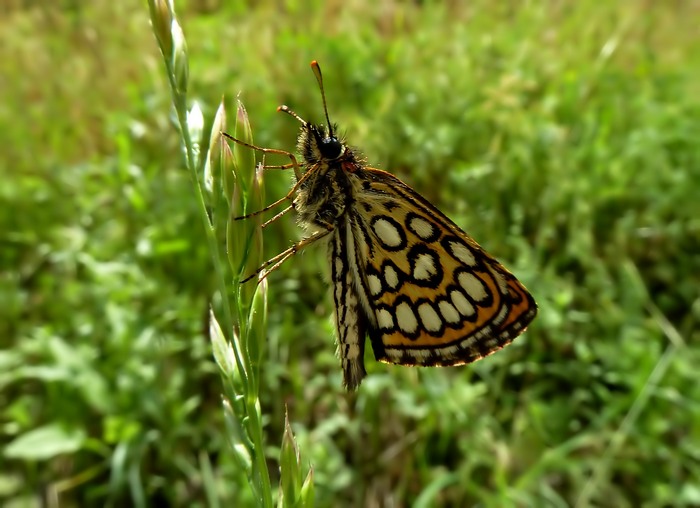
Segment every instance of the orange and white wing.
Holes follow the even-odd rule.
[[[535,301],[525,287],[509,272],[448,218],[405,184],[389,173],[374,168],[363,168],[356,187],[354,210],[348,217],[352,243],[351,261],[362,306],[368,315],[368,329],[376,360],[405,365],[444,366],[466,364],[488,355],[508,344],[525,329],[538,312]]]

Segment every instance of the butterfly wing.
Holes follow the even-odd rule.
[[[373,168],[363,168],[356,176],[354,207],[348,217],[353,252],[348,255],[361,305],[366,313],[369,333],[376,360],[404,365],[443,366],[466,364],[488,355],[508,344],[523,331],[536,315],[537,308],[533,298],[521,283],[453,222],[408,186],[389,173]]]

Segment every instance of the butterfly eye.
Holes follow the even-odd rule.
[[[331,159],[335,159],[341,156],[344,150],[342,143],[335,137],[327,137],[322,139],[319,145],[319,148],[324,158]]]

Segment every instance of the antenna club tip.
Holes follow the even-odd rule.
[[[313,69],[315,66],[315,68],[319,67],[319,65],[317,61],[316,60],[312,60],[310,64],[310,65]]]
[[[276,111],[278,112],[287,111],[288,109],[289,108],[285,105],[282,105],[278,106]]]

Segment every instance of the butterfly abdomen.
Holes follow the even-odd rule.
[[[329,246],[329,261],[331,265],[331,278],[335,311],[335,319],[337,334],[337,352],[340,359],[343,372],[343,385],[351,391],[357,388],[366,374],[364,362],[365,337],[370,325],[361,301],[361,294],[356,287],[356,277],[353,271],[348,255],[352,250],[352,246],[347,244],[347,225],[341,221],[336,228]]]

